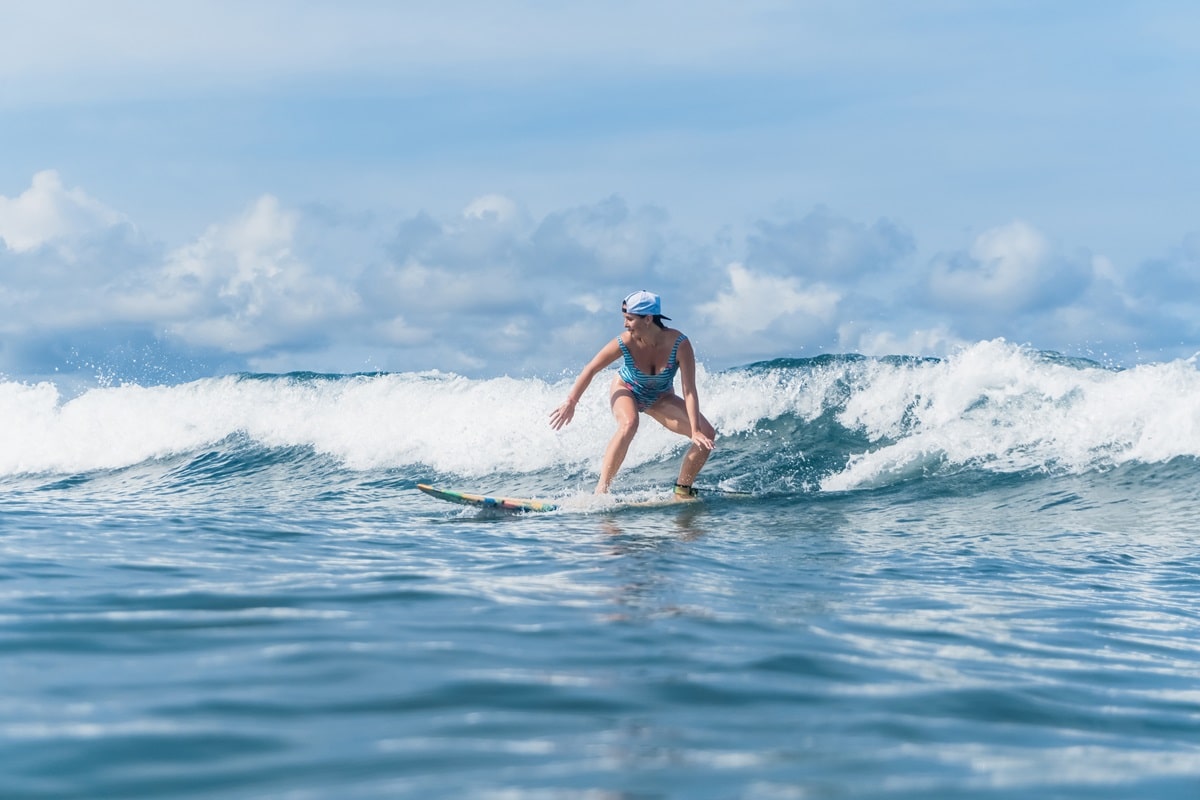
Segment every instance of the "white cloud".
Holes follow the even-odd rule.
[[[606,303],[604,299],[593,293],[585,293],[568,299],[568,302],[581,307],[589,314],[596,314],[608,307],[612,303]]]
[[[738,262],[728,265],[729,289],[718,294],[714,301],[700,305],[696,309],[720,334],[737,337],[763,332],[781,319],[802,315],[824,322],[831,321],[841,298],[839,293],[821,284],[803,287],[798,279],[757,274]]]
[[[978,236],[968,252],[938,258],[933,262],[928,284],[932,304],[984,324],[1010,324],[1014,314],[1029,314],[1069,305],[1083,295],[1092,283],[1103,274],[1092,257],[1084,253],[1069,257],[1058,252],[1044,235],[1027,223],[1017,221],[988,230]]]
[[[890,220],[879,220],[868,226],[837,215],[823,207],[817,207],[802,218],[779,222],[763,220],[759,222],[747,241],[748,261],[758,268],[768,268],[783,274],[799,274],[849,282],[864,274],[882,271],[916,250],[911,235]]]
[[[1021,309],[1034,297],[1040,285],[1039,273],[1045,270],[1049,248],[1044,236],[1024,222],[1016,221],[1007,225],[986,231],[978,237],[969,252],[969,257],[936,262],[930,277],[930,289],[936,299],[948,305],[1007,311]]]
[[[1095,256],[1092,260],[1092,268],[1093,274],[1098,280],[1102,280],[1110,283],[1118,288],[1122,288],[1123,278],[1113,262],[1109,258],[1102,256]]]
[[[356,294],[333,277],[315,271],[292,251],[298,215],[281,209],[277,199],[266,194],[239,218],[228,224],[211,226],[201,237],[169,254],[155,286],[157,297],[166,299],[171,318],[166,321],[168,330],[190,344],[224,348],[234,352],[249,352],[289,340],[319,338],[322,327],[336,324],[355,311],[359,303]]]
[[[966,340],[954,333],[944,324],[933,328],[913,330],[900,334],[890,331],[861,331],[852,323],[839,327],[839,345],[842,350],[870,356],[905,355],[932,356],[945,356],[968,344]]]
[[[530,237],[535,262],[545,273],[563,277],[578,276],[595,285],[597,281],[626,283],[636,280],[640,284],[632,288],[654,288],[647,283],[653,279],[667,245],[664,228],[668,217],[661,209],[646,206],[631,210],[623,199],[613,196],[599,202],[550,213],[540,223]]]
[[[30,251],[57,240],[85,235],[123,222],[122,216],[78,188],[65,188],[56,170],[46,170],[34,174],[30,188],[14,198],[0,197],[0,237],[11,251],[21,253]]]
[[[499,224],[508,224],[517,220],[519,216],[519,210],[516,204],[510,199],[502,195],[488,194],[477,198],[467,205],[463,212],[464,218],[490,221]]]
[[[415,346],[429,342],[433,337],[433,332],[429,329],[410,326],[403,317],[398,316],[391,319],[379,321],[374,327],[375,338],[389,345],[400,346]]]

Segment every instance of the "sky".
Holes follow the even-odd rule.
[[[154,384],[243,371],[336,373],[437,370],[471,376],[572,374],[621,328],[620,299],[635,289],[654,290],[707,369],[832,353],[945,356],[970,343],[997,338],[1116,366],[1189,358],[1200,350],[1200,36],[1200,6],[1189,0],[850,0],[814,2],[443,0],[436,2],[225,0],[0,0],[0,361],[0,375],[15,381],[77,376]]]

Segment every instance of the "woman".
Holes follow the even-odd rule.
[[[576,405],[594,377],[617,360],[623,361],[610,386],[610,404],[618,428],[606,449],[596,490],[597,494],[608,492],[638,428],[640,412],[644,412],[671,431],[689,437],[692,443],[684,457],[674,490],[677,497],[694,497],[693,481],[714,448],[715,429],[701,413],[695,381],[695,358],[692,346],[684,334],[664,325],[659,295],[645,291],[637,291],[627,296],[622,304],[625,332],[600,350],[584,369],[570,391],[566,401],[550,414],[550,426],[558,431],[572,420]],[[677,370],[681,379],[682,398],[674,393],[673,384]]]

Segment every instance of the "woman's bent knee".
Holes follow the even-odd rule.
[[[617,417],[617,428],[616,435],[625,438],[632,438],[637,432],[639,425],[639,418],[636,414],[630,417]]]

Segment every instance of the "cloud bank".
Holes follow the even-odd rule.
[[[552,375],[573,371],[620,329],[619,298],[642,287],[663,294],[665,310],[695,342],[701,359],[716,369],[764,359],[844,352],[941,356],[965,342],[1002,337],[1038,348],[1122,363],[1189,356],[1199,348],[1200,236],[1184,235],[1179,245],[1124,272],[1084,247],[1066,248],[1028,220],[1005,221],[964,240],[959,249],[920,259],[917,239],[899,220],[852,220],[826,207],[757,221],[739,241],[722,229],[700,241],[676,229],[666,208],[630,205],[618,195],[534,216],[515,198],[494,194],[473,199],[457,214],[438,217],[426,211],[391,218],[379,213],[348,214],[317,206],[288,207],[272,194],[261,195],[172,248],[158,242],[122,212],[51,170],[32,175],[29,185],[0,198],[0,371],[12,378],[88,372],[118,380],[167,381],[229,371],[451,371],[474,375],[521,374]]]

